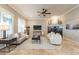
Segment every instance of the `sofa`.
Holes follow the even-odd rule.
[[[6,39],[7,40],[16,38],[16,36],[15,38],[13,34],[11,34],[7,36]],[[2,49],[6,47],[6,44],[4,44],[0,43],[0,49]],[[2,38],[0,38],[1,40],[5,40]]]
[[[16,42],[11,43],[11,44],[16,45],[18,45],[25,41],[28,37],[29,36],[23,33],[17,33],[13,34],[7,35],[9,36],[5,39],[9,40],[7,39],[17,38]],[[1,49],[6,47],[6,44],[0,44],[0,49]]]
[[[0,49],[4,48],[5,47],[7,46],[4,44],[0,44]]]
[[[49,33],[47,37],[48,37],[49,41],[51,44],[60,45],[62,42],[62,36],[58,33],[50,32],[52,33]]]
[[[25,41],[25,39],[26,41],[28,37],[29,36],[23,33],[17,33],[13,36],[17,38],[16,42],[11,43],[13,44],[17,44],[18,45]]]

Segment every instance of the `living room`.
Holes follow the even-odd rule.
[[[79,54],[78,44],[79,38],[77,33],[79,32],[79,24],[78,26],[79,18],[78,20],[79,12],[79,5],[75,4],[63,4],[65,5],[61,4],[1,4],[0,7],[0,19],[1,17],[0,24],[0,54],[5,54],[5,55],[9,54],[11,55],[26,54],[24,55],[31,54],[37,54],[35,55],[42,54],[46,55],[49,54]],[[8,52],[5,51],[7,50]],[[6,52],[3,52],[4,51]]]

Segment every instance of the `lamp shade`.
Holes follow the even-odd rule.
[[[8,25],[6,24],[0,24],[0,30],[8,30]]]

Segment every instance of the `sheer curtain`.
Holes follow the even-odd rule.
[[[1,29],[0,30],[0,38],[3,38],[3,33]],[[1,17],[1,11],[0,14],[0,26],[2,22]]]
[[[18,34],[20,32],[24,32],[25,28],[25,20],[21,18],[18,18]]]

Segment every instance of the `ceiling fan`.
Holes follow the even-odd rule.
[[[43,7],[42,11],[38,11],[39,14],[40,12],[39,16],[42,15],[43,16],[50,15],[52,13],[48,12],[48,10],[44,8]]]

